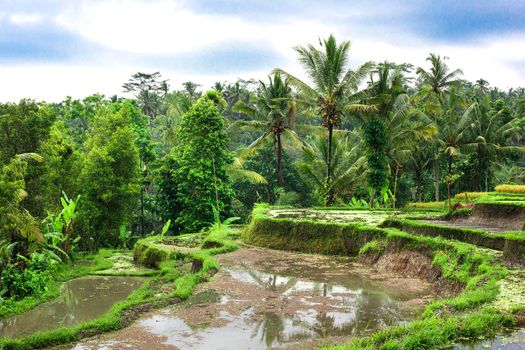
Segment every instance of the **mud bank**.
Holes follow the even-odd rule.
[[[507,231],[514,231],[525,230],[525,207],[506,204],[498,204],[476,203],[470,216],[452,217],[450,221],[456,225],[469,226],[474,226],[482,228],[487,228],[492,231],[498,232]]]

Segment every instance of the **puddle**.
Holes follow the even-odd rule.
[[[61,296],[52,301],[42,304],[23,314],[0,320],[0,337],[16,338],[32,334],[36,332],[49,330],[63,326],[71,327],[96,318],[108,311],[112,305],[124,299],[144,282],[143,278],[133,277],[90,276],[71,280],[62,285]]]
[[[237,282],[250,285],[260,291],[247,293],[238,293],[220,288],[208,290],[195,294],[184,304],[158,315],[140,321],[139,325],[149,333],[165,338],[164,343],[174,346],[179,349],[262,349],[294,345],[306,342],[329,338],[362,335],[386,326],[403,323],[412,318],[417,310],[402,305],[400,301],[393,298],[384,290],[378,290],[372,283],[352,275],[337,278],[337,282],[328,282],[312,277],[308,279],[295,275],[283,275],[262,271],[249,266],[237,266],[223,269],[226,278],[234,279],[232,286]]]
[[[485,340],[475,344],[465,345],[456,345],[455,350],[521,350],[525,349],[525,330],[520,330],[516,332],[508,335],[502,335],[498,336],[491,340]]]
[[[327,343],[342,342],[352,336],[361,336],[387,326],[407,323],[419,315],[425,304],[432,296],[430,285],[416,280],[379,274],[346,258],[294,253],[255,248],[241,248],[235,252],[219,256],[221,270],[207,283],[198,286],[191,297],[185,302],[174,306],[150,312],[125,329],[86,340],[60,349],[90,350],[99,349],[204,349],[208,350],[229,349],[308,349]],[[370,279],[364,270],[376,275],[376,279]],[[391,285],[386,282],[396,278],[399,283]]]

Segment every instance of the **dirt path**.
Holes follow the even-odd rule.
[[[155,311],[144,315],[129,327],[120,331],[89,339],[77,344],[65,346],[58,349],[265,349],[271,348],[304,349],[323,343],[341,342],[351,336],[365,334],[387,325],[403,323],[413,318],[432,297],[431,286],[419,280],[392,276],[353,262],[349,259],[269,250],[247,247],[218,257],[222,268],[209,282],[199,286],[189,300],[179,305]]]

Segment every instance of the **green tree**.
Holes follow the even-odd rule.
[[[107,245],[117,243],[119,226],[129,218],[136,207],[140,190],[139,181],[139,151],[135,141],[138,136],[132,128],[132,116],[134,112],[131,104],[116,104],[95,118],[94,125],[85,145],[86,153],[84,164],[80,178],[82,199],[79,209],[79,223],[84,245],[91,241],[91,249],[97,249],[102,245]]]
[[[227,170],[233,159],[227,148],[228,140],[224,120],[219,111],[219,105],[224,106],[225,102],[217,91],[209,91],[195,103],[183,117],[177,134],[178,142],[172,155],[165,157],[160,173],[159,186],[159,203],[166,210],[165,216],[173,221],[177,230],[183,232],[196,232],[211,225],[218,215],[224,214],[228,207],[233,196],[233,192]]]
[[[322,201],[328,197],[332,204],[339,199],[343,199],[346,194],[348,200],[353,194],[357,185],[364,180],[367,173],[366,168],[366,160],[359,151],[360,146],[357,137],[346,136],[348,137],[334,138],[333,145],[333,158],[331,163],[328,163],[328,141],[319,137],[312,146],[303,150],[303,160],[298,164],[299,173],[309,185],[313,188],[315,197]],[[327,183],[324,178],[328,165],[333,168],[329,170],[333,176],[333,181]]]
[[[6,239],[12,242],[22,238],[26,244],[32,241],[44,241],[38,223],[34,218],[21,204],[23,200],[27,197],[25,178],[28,168],[28,162],[32,160],[41,161],[42,159],[39,155],[31,153],[17,155],[11,159],[4,165],[0,166],[0,239]]]
[[[516,154],[523,153],[525,149],[523,146],[510,144],[511,138],[516,135],[521,135],[525,129],[525,117],[517,117],[507,120],[505,107],[498,109],[493,107],[489,96],[485,95],[480,101],[474,103],[466,110],[465,114],[471,124],[468,131],[471,141],[465,145],[465,149],[476,154],[477,162],[476,173],[478,190],[489,191],[489,182],[491,170],[495,162],[500,158],[504,158]]]
[[[330,35],[328,39],[320,41],[320,50],[313,45],[299,46],[294,49],[299,54],[299,60],[313,85],[309,85],[293,75],[281,70],[276,70],[284,75],[289,83],[297,88],[301,94],[298,102],[316,109],[317,114],[321,116],[322,124],[328,131],[327,148],[328,146],[326,176],[327,188],[331,187],[333,176],[331,172],[333,130],[340,125],[342,117],[352,111],[370,110],[371,106],[362,104],[363,93],[359,89],[360,84],[368,74],[373,65],[370,61],[359,67],[355,71],[348,68],[350,41],[344,41],[338,45],[334,36]],[[333,204],[327,192],[326,205]]]
[[[269,138],[273,139],[277,169],[278,182],[280,186],[284,186],[284,180],[282,163],[283,145],[283,135],[290,139],[292,144],[302,144],[302,141],[292,129],[294,125],[296,110],[295,102],[292,96],[292,91],[288,84],[281,79],[280,73],[276,72],[273,77],[269,77],[269,84],[259,81],[259,89],[257,95],[252,98],[248,104],[240,101],[235,105],[233,110],[237,112],[241,112],[254,118],[254,121],[237,121],[231,125],[228,129],[235,129],[246,125],[264,130],[263,134],[244,150],[241,154],[248,154],[259,147]]]
[[[5,164],[18,154],[25,153],[36,152],[40,146],[48,137],[50,128],[56,118],[56,116],[50,105],[39,103],[29,100],[24,99],[17,103],[12,103],[0,104],[0,144],[0,164]]]
[[[372,113],[364,114],[362,119],[363,129],[363,137],[366,147],[366,156],[369,169],[368,176],[368,183],[370,195],[370,207],[374,207],[374,199],[376,194],[388,186],[388,160],[387,156],[389,144],[388,141],[388,126],[389,118],[392,114],[392,109],[398,96],[405,92],[406,84],[406,80],[404,73],[408,71],[408,65],[398,65],[388,62],[384,62],[377,65],[371,73],[368,91],[370,98],[367,100],[376,108]]]
[[[47,212],[54,212],[59,209],[60,201],[63,192],[74,194],[79,193],[79,184],[78,180],[82,167],[82,155],[76,148],[75,143],[69,135],[67,129],[62,122],[56,122],[51,128],[48,137],[39,148],[38,153],[42,156],[43,160],[33,172],[39,175],[27,183],[27,191],[31,194],[24,202],[25,207],[30,210],[33,214],[41,218],[47,216]]]
[[[162,105],[162,100],[165,94],[167,94],[169,87],[167,80],[161,80],[161,76],[160,72],[149,73],[137,72],[130,78],[128,82],[122,85],[124,92],[132,93],[138,102],[139,106],[143,113],[153,120],[160,113],[160,109]]]
[[[451,87],[460,85],[461,81],[459,78],[463,73],[459,68],[451,71],[446,62],[449,57],[444,57],[431,53],[426,59],[431,65],[429,72],[421,67],[417,68],[416,72],[419,78],[420,88],[415,97],[415,100],[423,102],[425,106],[425,113],[433,117],[435,126],[439,128],[440,124],[440,118],[444,108],[445,102],[443,99]],[[432,169],[434,180],[434,184],[435,200],[439,202],[440,198],[439,149],[438,140],[436,136],[432,145],[433,153],[433,158]]]

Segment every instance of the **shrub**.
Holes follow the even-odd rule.
[[[52,265],[50,260],[44,254],[38,253],[33,253],[30,260],[27,261],[27,266],[23,268],[24,262],[10,265],[2,271],[1,282],[2,289],[0,294],[8,296],[18,300],[28,296],[37,295],[46,291],[47,286],[51,279],[51,275]]]

